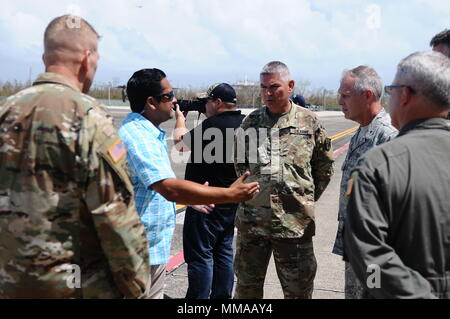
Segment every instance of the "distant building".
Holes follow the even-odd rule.
[[[260,87],[259,83],[248,81],[247,76],[245,79],[236,83],[232,85],[235,89],[237,93],[238,99],[238,104],[240,108],[250,108],[259,107],[263,104],[261,102],[260,91]]]
[[[233,84],[233,87],[237,88],[242,87],[257,87],[259,90],[259,83],[255,83],[255,82],[248,81],[247,77],[246,76],[245,80],[239,81],[235,84]]]

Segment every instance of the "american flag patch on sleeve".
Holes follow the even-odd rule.
[[[108,152],[112,159],[114,163],[116,163],[120,161],[126,154],[126,147],[124,142],[119,138],[113,145],[109,147]]]

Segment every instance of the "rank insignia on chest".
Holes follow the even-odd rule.
[[[126,147],[124,142],[119,138],[114,144],[109,147],[108,152],[108,153],[111,157],[114,163],[117,163],[122,160],[122,159],[126,154]]]

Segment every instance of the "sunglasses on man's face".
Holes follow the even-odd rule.
[[[171,92],[159,95],[160,96],[155,96],[155,98],[162,102],[169,102],[173,100],[174,100],[175,96],[174,91],[171,91]]]

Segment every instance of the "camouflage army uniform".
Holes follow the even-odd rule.
[[[126,170],[126,152],[112,124],[112,119],[95,99],[81,93],[63,76],[51,73],[43,73],[32,86],[7,99],[0,112],[0,298],[131,298],[144,297],[149,274],[148,261],[148,246],[144,229],[134,208],[133,191]],[[71,283],[71,265],[78,265],[81,270],[81,288],[77,288]]]
[[[235,299],[263,298],[263,287],[267,266],[273,250],[279,278],[286,298],[312,298],[313,284],[317,267],[313,247],[312,238],[315,233],[314,201],[317,201],[327,186],[333,173],[333,154],[330,140],[318,117],[312,112],[293,104],[289,114],[274,118],[269,115],[266,108],[262,108],[250,114],[241,125],[242,131],[237,133],[235,148],[235,167],[239,177],[248,169],[251,173],[248,182],[259,181],[261,190],[253,199],[242,204],[238,209],[236,223],[238,230],[237,248],[235,264],[235,271],[238,279]],[[259,131],[258,138],[244,138],[250,127]],[[259,145],[255,162],[249,150],[255,142]],[[241,143],[245,144],[245,158],[240,158],[240,148]]]
[[[348,199],[343,195],[347,192],[348,182],[351,176],[351,173],[364,153],[374,147],[390,140],[396,136],[398,132],[391,124],[391,119],[389,114],[383,108],[367,127],[364,128],[364,133],[360,127],[351,140],[345,161],[342,166],[342,177],[340,186],[339,209],[338,219],[339,223],[333,253],[338,255],[343,256],[343,231]],[[350,264],[346,262],[345,269],[345,289],[346,299],[362,299],[368,296],[366,291],[357,278],[353,271]]]

